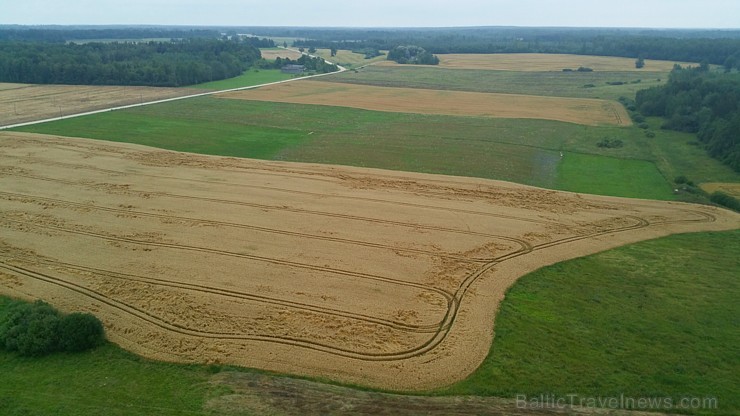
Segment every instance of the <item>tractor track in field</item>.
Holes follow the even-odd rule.
[[[447,207],[388,200],[377,198],[324,194],[320,193],[260,185],[230,183],[229,186],[241,188],[256,189],[279,192],[297,195],[304,195],[322,198],[331,198],[389,204],[393,205],[444,211],[450,212],[506,219],[543,224],[556,224],[556,222],[542,219],[526,218],[496,213]],[[124,172],[92,166],[60,162],[43,161],[47,164],[71,168],[76,170],[81,169],[95,171],[118,176],[136,176],[213,185],[215,182],[188,178],[174,178],[167,176]],[[273,171],[259,172],[250,171],[248,173],[269,176],[278,176],[294,178],[290,173],[297,173],[303,175],[309,175],[313,174],[302,171],[295,172],[291,171],[285,174],[273,173]],[[315,178],[310,176],[303,179],[321,181],[335,184],[344,177],[330,180]],[[423,195],[430,196],[450,196],[444,192],[433,192],[426,190]],[[19,158],[27,162],[34,159],[27,156]],[[0,173],[13,174],[1,170],[7,166],[0,166]],[[244,173],[238,170],[233,170],[234,173]],[[26,177],[33,178],[29,173]],[[21,176],[20,172],[14,174]]]
[[[316,350],[355,359],[371,361],[388,361],[404,359],[425,354],[441,343],[447,336],[456,318],[463,299],[470,287],[478,278],[498,264],[535,251],[590,238],[648,227],[651,223],[641,217],[627,216],[635,222],[630,225],[562,239],[537,245],[528,245],[528,248],[504,255],[487,263],[466,277],[448,301],[448,306],[444,317],[433,331],[433,335],[425,342],[413,348],[393,353],[362,353],[328,344],[295,338],[258,335],[247,335],[236,333],[221,333],[193,330],[183,326],[164,321],[142,309],[112,299],[97,291],[42,273],[0,261],[0,267],[6,271],[54,284],[93,298],[108,305],[138,317],[163,329],[189,336],[227,340],[251,340],[273,342]],[[183,284],[187,289],[234,296],[241,295],[211,287]],[[178,246],[198,250],[206,250],[202,248],[159,243],[144,242],[131,239],[113,238],[123,242],[170,247]],[[677,220],[674,222],[710,222],[715,220],[714,215],[692,211],[700,214],[700,219]],[[111,237],[93,233],[65,229],[61,227],[52,227],[44,226],[55,230],[80,233],[106,239]],[[350,318],[378,323],[377,318],[369,320],[366,316],[355,315]],[[320,271],[333,272],[337,270],[319,267]],[[229,255],[234,253],[217,250],[213,252]],[[327,310],[320,313],[337,314]],[[180,287],[181,283],[167,282]],[[434,288],[423,287],[429,291]],[[82,266],[66,265],[79,268]],[[353,276],[359,273],[350,272]],[[119,275],[125,279],[127,275]]]
[[[341,243],[387,250],[391,251],[418,254],[463,262],[478,263],[491,261],[491,258],[484,258],[468,257],[442,252],[402,247],[359,240],[305,233],[252,225],[190,217],[161,214],[130,209],[106,207],[89,203],[78,203],[61,199],[41,197],[27,194],[23,194],[0,191],[0,197],[10,201],[15,201],[25,203],[33,203],[44,202],[74,209],[92,210],[166,220],[174,220],[185,221],[194,225],[204,225],[219,226],[257,231],[274,234]],[[501,240],[512,241],[509,237],[499,236]],[[524,240],[516,241],[521,245],[525,245]]]
[[[202,201],[212,203],[242,206],[266,210],[273,210],[357,221],[423,230],[437,231],[476,236],[488,238],[501,239],[523,245],[523,240],[481,232],[429,225],[418,224],[384,219],[366,217],[340,213],[296,208],[285,205],[272,205],[218,198],[199,197],[190,195],[185,195],[156,191],[143,191],[128,189],[117,189],[115,184],[85,181],[72,181],[35,175],[7,171],[2,174],[44,181],[60,183],[76,186],[81,186],[109,192],[127,193],[147,199],[153,196],[178,199]]]

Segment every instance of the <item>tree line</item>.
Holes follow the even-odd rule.
[[[341,29],[271,28],[253,29],[263,35],[293,36],[306,39],[295,41],[293,46],[323,48],[337,47],[341,49],[360,50],[390,50],[399,45],[418,45],[433,54],[460,53],[550,53],[607,56],[679,61],[724,65],[730,68],[740,68],[740,30],[666,30],[618,29],[534,28],[489,28],[406,29]]]
[[[704,64],[697,67],[682,68],[677,65],[670,75],[666,85],[639,91],[636,96],[636,104],[640,113],[646,116],[658,116],[666,118],[662,128],[679,131],[695,133],[710,155],[740,172],[740,73],[710,71],[709,66]]]
[[[224,79],[238,76],[261,59],[261,53],[253,43],[262,44],[264,40],[234,37],[230,40],[197,38],[166,42],[145,42],[65,44],[17,41],[0,42],[0,82],[47,84],[113,85],[183,86]]]
[[[116,27],[94,26],[36,26],[0,25],[0,41],[30,41],[54,43],[64,43],[69,41],[98,39],[121,40],[162,38],[166,39],[199,38],[218,38],[221,32],[215,29],[203,28],[157,27]]]

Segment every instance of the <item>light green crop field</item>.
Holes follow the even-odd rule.
[[[253,69],[245,72],[240,76],[232,78],[204,83],[186,87],[189,88],[196,88],[212,90],[223,90],[251,86],[284,80],[294,77],[290,74],[285,74],[276,69],[272,70],[259,70]]]
[[[648,199],[657,199],[662,200],[673,199],[673,192],[659,172],[654,163],[645,160],[623,159],[596,155],[573,153],[566,153],[559,165],[556,188],[562,190],[602,195],[625,196]]]
[[[437,89],[484,92],[587,98],[616,99],[622,96],[633,97],[638,90],[664,84],[668,76],[667,72],[529,72],[460,69],[448,69],[425,66],[371,66],[353,71],[349,71],[323,78],[322,81],[341,82],[380,86]],[[619,82],[623,85],[608,85]]]

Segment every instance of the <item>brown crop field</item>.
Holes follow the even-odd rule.
[[[635,68],[635,59],[629,58],[580,55],[524,53],[520,54],[439,54],[440,61],[439,68],[446,68],[490,70],[521,71],[561,71],[566,68],[575,70],[582,66],[598,71],[671,71],[675,63],[685,66],[698,66],[698,64],[681,62],[650,60],[645,60],[645,66],[641,69]],[[378,64],[383,65],[399,65],[394,62],[386,61]]]
[[[288,58],[294,60],[300,58],[303,54],[298,51],[290,49],[281,49],[262,49],[260,50],[262,57],[267,60],[273,60],[279,57],[283,59]]]
[[[89,311],[101,318],[112,341],[143,356],[171,361],[225,363],[332,379],[377,387],[410,390],[440,387],[470,375],[488,353],[492,340],[494,314],[507,289],[521,276],[548,264],[671,233],[732,229],[740,227],[740,215],[709,206],[573,194],[490,180],[309,164],[259,161],[171,152],[134,145],[2,131],[0,147],[0,293],[25,298],[41,298],[66,311]]]
[[[50,118],[107,108],[187,95],[202,92],[202,90],[194,90],[180,88],[131,87],[111,86],[40,85],[0,83],[0,126]]]
[[[348,107],[379,111],[445,115],[509,118],[544,119],[588,125],[615,125],[622,126],[631,125],[631,120],[623,106],[614,101],[594,99],[551,97],[511,94],[486,93],[409,88],[382,87],[305,80],[301,81],[269,86],[256,89],[225,93],[216,96],[222,98]]]

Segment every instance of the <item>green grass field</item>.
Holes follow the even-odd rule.
[[[664,171],[682,171],[701,166],[707,180],[724,181],[739,177],[683,141],[673,144],[662,130],[656,139],[647,139],[639,128],[593,127],[543,120],[520,120],[391,113],[337,107],[243,101],[203,97],[26,127],[17,130],[135,143],[168,149],[218,155],[360,166],[508,180],[537,186],[581,192],[608,193],[623,196],[669,199],[670,184]],[[613,166],[645,166],[638,177],[640,186],[628,186],[616,176],[620,173]],[[618,138],[625,143],[622,148],[606,149],[595,146],[605,138]],[[571,153],[599,156],[576,159],[587,163],[579,168],[570,162]],[[662,152],[658,170],[649,168],[657,161],[657,152]],[[600,161],[611,170],[600,171]],[[568,155],[561,163],[560,151]],[[690,149],[676,153],[678,147]],[[581,180],[588,174],[589,182]]]
[[[648,199],[669,200],[674,198],[671,186],[661,175],[654,163],[642,160],[628,159],[621,159],[596,155],[573,153],[566,153],[558,167],[558,173],[556,185],[556,189],[602,195],[622,196]]]
[[[496,318],[496,339],[482,366],[467,379],[430,395],[469,395],[511,397],[547,394],[562,397],[573,394],[579,397],[669,397],[675,400],[685,397],[716,398],[719,408],[684,412],[692,414],[732,415],[740,413],[740,401],[735,391],[740,381],[740,334],[737,330],[740,288],[735,272],[740,268],[740,231],[677,235],[632,245],[550,266],[521,278],[509,291]],[[209,381],[216,368],[154,362],[134,356],[111,344],[89,352],[78,354],[58,354],[41,358],[23,358],[0,351],[0,414],[7,415],[209,415],[204,406],[211,398],[232,394],[229,388]],[[239,415],[270,413],[269,397],[254,396],[251,404],[260,403],[261,412],[244,410]],[[346,388],[341,394],[351,401],[357,392]],[[277,380],[267,373],[257,378]],[[418,405],[424,398],[408,397]],[[396,409],[377,407],[392,414]],[[8,300],[0,297],[0,309]],[[230,368],[225,370],[255,372]]]
[[[740,414],[740,397],[736,394],[740,381],[740,333],[737,329],[737,319],[740,314],[740,283],[736,277],[740,266],[740,230],[730,232],[677,235],[627,246],[594,255],[549,266],[522,278],[509,290],[496,318],[496,337],[489,354],[480,368],[466,380],[444,390],[445,394],[515,396],[520,393],[532,397],[539,394],[613,397],[672,397],[676,403],[682,397],[718,398],[719,409],[687,412],[697,414]]]
[[[251,86],[274,82],[289,79],[293,77],[292,75],[283,73],[279,70],[275,69],[276,70],[256,70],[252,69],[245,72],[241,75],[237,77],[190,86],[187,88],[196,88],[212,90],[223,90]]]
[[[617,99],[622,96],[633,97],[638,90],[664,84],[669,74],[665,72],[525,72],[441,68],[409,65],[410,66],[369,66],[356,71],[349,71],[323,78],[322,81],[343,82],[379,86],[435,89],[486,92],[586,98]],[[623,82],[623,85],[608,85],[607,82]],[[594,87],[584,87],[590,84]]]

